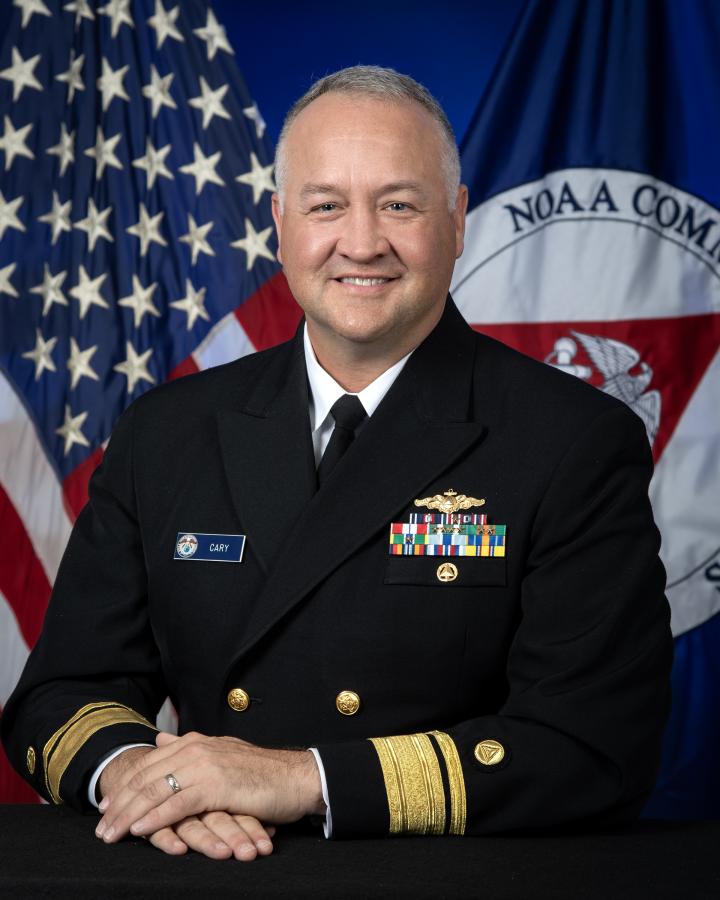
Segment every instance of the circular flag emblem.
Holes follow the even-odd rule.
[[[626,402],[645,424],[656,466],[649,493],[662,537],[661,555],[667,571],[673,631],[676,636],[704,622],[720,611],[720,479],[717,473],[720,448],[720,227],[719,210],[699,198],[643,172],[586,167],[562,169],[489,198],[468,215],[464,253],[455,268],[451,290],[459,309],[471,325],[523,352],[575,376]]]
[[[176,547],[178,554],[184,558],[189,558],[193,556],[197,550],[198,544],[197,538],[192,534],[186,534],[181,537],[178,542]]]

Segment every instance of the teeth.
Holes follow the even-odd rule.
[[[339,280],[343,283],[361,286],[374,286],[386,283],[391,279],[385,278],[371,278],[349,277],[344,277]]]

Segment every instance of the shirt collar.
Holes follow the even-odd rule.
[[[312,432],[316,431],[325,423],[331,408],[338,399],[348,392],[331,377],[322,367],[317,360],[305,324],[303,337],[306,366],[310,391],[310,415]],[[372,415],[399,374],[412,353],[412,351],[380,375],[355,396],[359,398],[368,416]]]

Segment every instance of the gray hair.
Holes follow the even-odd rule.
[[[438,102],[426,88],[415,80],[392,69],[376,66],[355,66],[346,68],[317,80],[304,95],[297,100],[287,114],[277,144],[275,158],[275,178],[282,205],[287,176],[288,162],[286,148],[287,137],[291,126],[299,114],[316,99],[324,94],[331,93],[371,97],[392,102],[408,101],[417,103],[428,111],[438,126],[442,142],[442,152],[441,165],[447,188],[449,207],[451,211],[455,208],[458,188],[460,183],[460,161],[455,135],[446,114]]]

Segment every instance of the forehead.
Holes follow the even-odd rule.
[[[362,95],[331,93],[320,96],[299,113],[289,129],[286,141],[287,175],[304,178],[314,171],[325,167],[342,168],[377,165],[392,168],[412,168],[425,177],[441,171],[442,138],[439,125],[426,109],[413,101],[405,100],[396,101]]]

